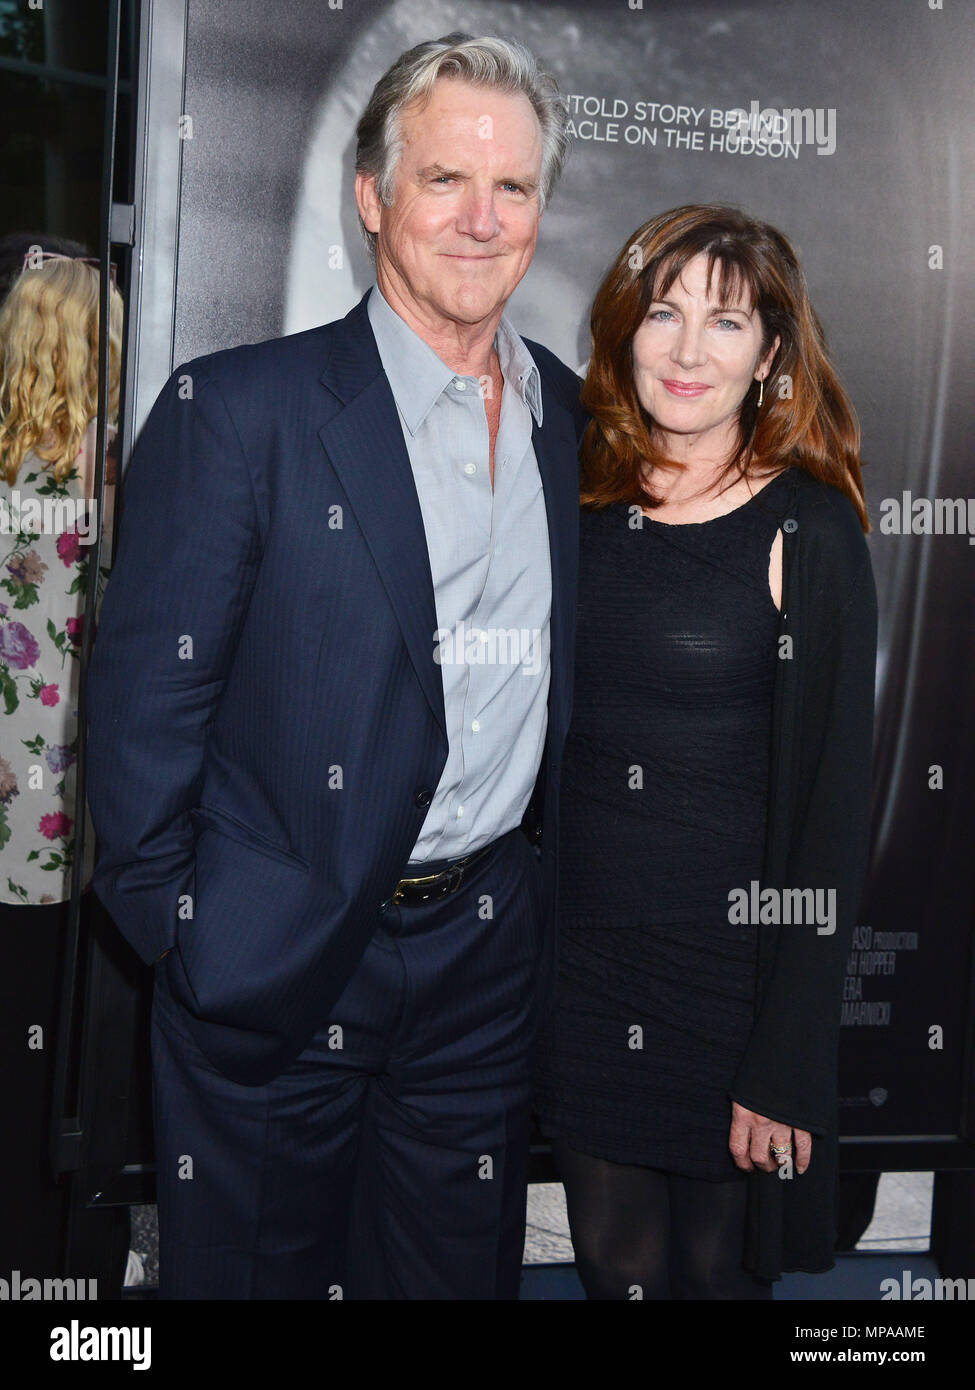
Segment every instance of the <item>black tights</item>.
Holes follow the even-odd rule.
[[[738,1180],[716,1182],[679,1176],[648,1167],[616,1163],[581,1153],[556,1138],[551,1146],[566,1193],[569,1222],[577,1270],[589,1300],[771,1299],[771,1285],[743,1269],[741,1262],[744,1239],[746,1181]]]

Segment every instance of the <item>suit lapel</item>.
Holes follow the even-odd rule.
[[[550,689],[549,729],[559,746],[567,724],[569,686],[573,661],[572,639],[576,582],[576,551],[573,541],[578,527],[578,488],[575,464],[577,452],[572,416],[548,390],[543,376],[543,426],[533,421],[532,441],[544,492],[550,553],[552,602],[551,631],[552,671]]]
[[[441,669],[433,660],[434,638],[437,622],[434,589],[420,505],[396,407],[368,321],[365,296],[336,329],[331,353],[321,381],[344,405],[319,431],[319,436],[351,504],[401,628],[416,675],[440,727],[446,732]]]

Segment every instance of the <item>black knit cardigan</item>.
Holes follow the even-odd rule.
[[[842,986],[868,855],[877,617],[876,593],[867,545],[852,503],[838,491],[797,467],[777,507],[783,536],[783,588],[779,648],[773,699],[767,834],[761,888],[836,890],[836,926],[832,934],[819,934],[816,925],[759,925],[757,1003],[753,1029],[729,1096],[750,1109],[813,1134],[811,1162],[806,1174],[788,1177],[757,1171],[750,1174],[745,1266],[771,1280],[785,1271],[821,1272],[833,1266],[837,1169],[837,1065]]]

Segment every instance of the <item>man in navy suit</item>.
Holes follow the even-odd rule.
[[[89,799],[100,847],[94,886],[127,939],[155,973],[152,1045],[162,1296],[189,1298],[517,1298],[524,1232],[532,1044],[552,984],[558,775],[570,704],[577,549],[578,378],[546,349],[517,335],[502,311],[533,257],[540,215],[566,153],[565,114],[553,82],[519,44],[454,34],[408,51],[379,81],[358,127],[356,194],[361,226],[375,256],[376,283],[346,318],[303,333],[202,356],[176,370],[155,403],[126,476],[124,520],[90,674]]]

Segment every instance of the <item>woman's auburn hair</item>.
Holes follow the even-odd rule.
[[[90,420],[97,415],[99,270],[77,259],[51,259],[21,273],[0,308],[0,473],[9,485],[15,484],[25,455],[33,450],[61,483],[72,469]],[[117,423],[119,401],[123,314],[122,296],[113,284],[110,294],[108,423]]]
[[[591,417],[581,442],[580,505],[595,510],[616,503],[654,507],[660,501],[646,482],[648,469],[683,467],[661,451],[656,423],[637,398],[631,345],[653,302],[665,295],[689,262],[702,253],[707,257],[709,290],[716,269],[722,305],[747,298],[761,320],[763,356],[779,335],[780,342],[766,379],[763,408],[758,408],[758,382],[750,386],[739,412],[737,444],[721,473],[765,477],[795,464],[842,492],[852,502],[864,530],[869,530],[860,471],[860,435],[856,414],[829,361],[822,327],[812,307],[796,253],[782,232],[732,206],[688,205],[667,211],[643,224],[624,244],[596,294],[591,313],[592,352],[580,398]]]

